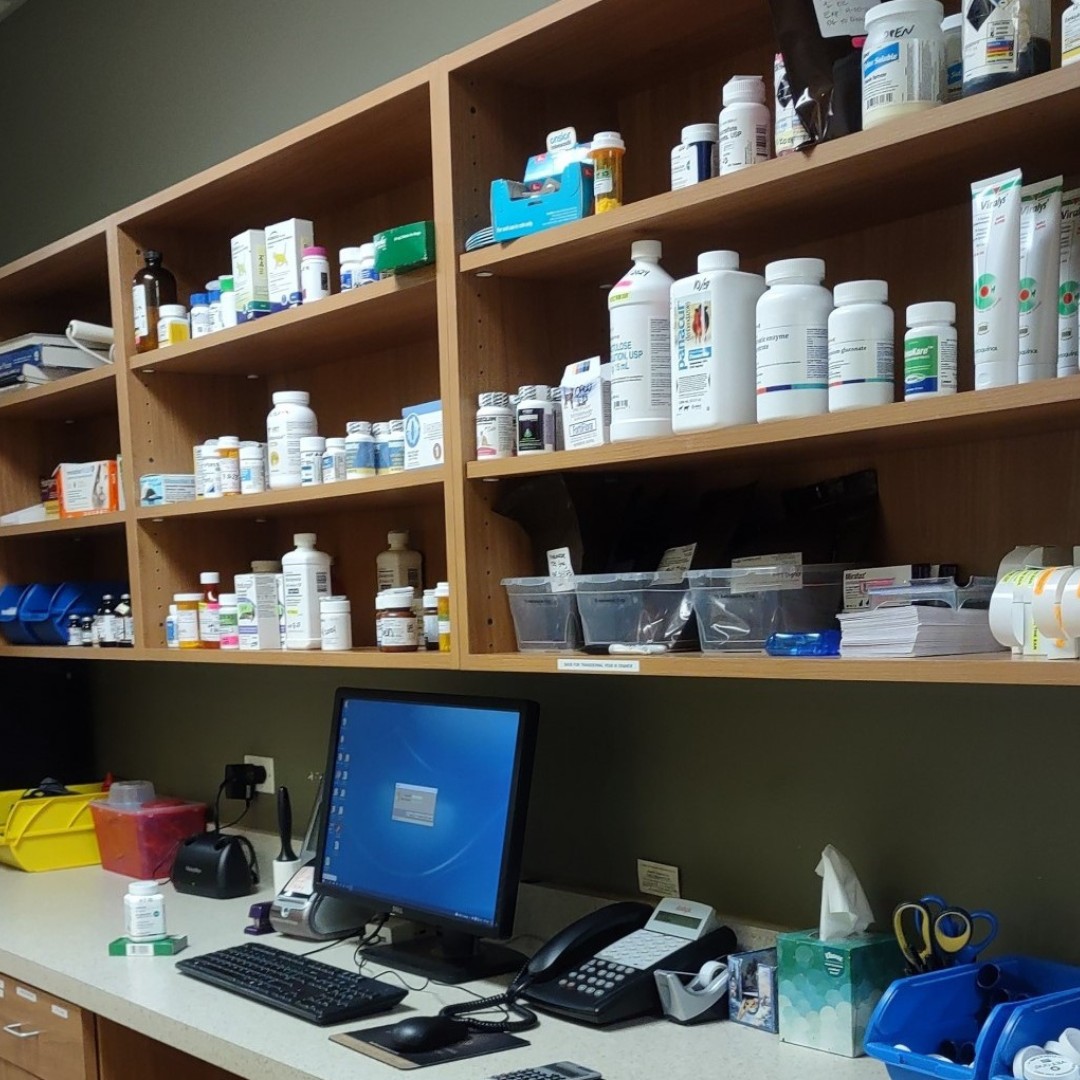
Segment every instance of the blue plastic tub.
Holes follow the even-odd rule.
[[[898,980],[887,989],[874,1012],[865,1037],[865,1053],[885,1063],[892,1080],[919,1080],[927,1076],[950,1080],[989,1080],[996,1065],[999,1045],[1006,1030],[1017,1030],[1023,1016],[1051,1000],[1044,996],[1080,990],[1080,968],[1026,957],[1007,957],[992,961],[1001,970],[1003,982],[1031,993],[1031,999],[995,1005],[980,1029],[978,1016],[987,999],[976,985],[976,976],[983,964],[971,964]],[[972,1067],[931,1059],[944,1040],[975,1042],[975,1059]],[[909,1050],[897,1050],[896,1044],[907,1046]]]
[[[73,615],[92,615],[100,605],[102,597],[109,592],[116,599],[128,589],[120,583],[62,583],[53,591],[46,615],[41,616],[35,611],[34,619],[28,619],[32,633],[43,644],[66,645],[68,636],[67,630],[68,616]]]
[[[20,620],[19,610],[22,599],[27,590],[27,586],[10,584],[0,589],[0,634],[8,644],[17,645],[35,644],[36,640]]]
[[[1013,1080],[1012,1062],[1018,1050],[1031,1045],[1041,1046],[1060,1035],[1067,1027],[1080,1027],[1080,988],[1047,996],[1028,1003],[1027,1007],[1015,1010],[1006,1023],[991,1062],[991,1076],[996,1080]]]
[[[52,598],[58,587],[54,584],[36,584],[30,586],[23,595],[19,605],[18,618],[30,642],[36,644],[58,644],[63,643],[53,640],[48,628]]]

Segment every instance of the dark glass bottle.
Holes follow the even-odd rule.
[[[157,348],[158,343],[157,330],[159,308],[164,304],[175,304],[177,300],[177,286],[173,274],[163,267],[161,252],[147,249],[144,253],[145,265],[134,275],[132,293],[135,349],[140,354]]]

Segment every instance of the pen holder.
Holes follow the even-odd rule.
[[[287,884],[301,867],[302,863],[301,859],[283,860],[275,859],[272,864],[273,872],[273,883],[275,894],[280,894]]]

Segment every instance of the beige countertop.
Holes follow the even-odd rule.
[[[123,934],[123,898],[129,879],[97,868],[31,874],[0,867],[0,972],[252,1080],[389,1080],[393,1069],[330,1041],[330,1033],[378,1026],[411,1013],[432,1014],[445,1004],[469,999],[457,988],[432,984],[425,990],[411,991],[395,1012],[325,1030],[177,974],[173,958],[113,958],[106,955],[107,943]],[[881,1064],[865,1059],[854,1061],[783,1044],[777,1037],[727,1022],[686,1028],[663,1020],[649,1020],[616,1029],[598,1030],[543,1016],[538,1027],[524,1034],[530,1047],[441,1065],[437,1073],[452,1080],[481,1080],[494,1074],[569,1059],[597,1069],[608,1079],[696,1080],[703,1075],[754,1080],[872,1080],[885,1076]],[[251,903],[272,898],[269,886],[241,900],[213,901],[182,895],[165,885],[169,931],[188,934],[187,956],[254,940],[302,953],[319,944],[271,935],[253,938],[243,933]],[[351,969],[354,948],[343,944],[319,953],[320,961]],[[480,982],[471,988],[481,994],[498,993],[502,986]],[[421,979],[406,975],[408,983],[419,986]]]

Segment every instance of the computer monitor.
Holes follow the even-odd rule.
[[[367,955],[390,966],[444,982],[460,982],[518,969],[525,957],[479,938],[508,938],[513,924],[537,726],[537,705],[527,701],[340,688],[336,694],[324,787],[316,880],[316,890],[420,923],[430,931],[409,941],[371,948]]]

